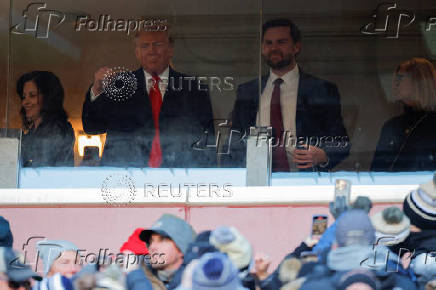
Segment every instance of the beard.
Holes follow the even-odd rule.
[[[288,66],[292,63],[292,55],[290,54],[284,55],[282,52],[278,51],[272,51],[266,56],[264,56],[264,60],[265,59],[268,66],[275,70],[280,70]],[[272,61],[272,55],[274,54],[278,54],[281,56],[282,60],[275,62]]]

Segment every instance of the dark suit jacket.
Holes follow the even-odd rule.
[[[82,119],[84,131],[89,134],[98,134],[107,133],[106,141],[102,159],[102,165],[113,166],[148,167],[148,162],[153,139],[155,132],[150,99],[146,89],[144,73],[142,67],[133,73],[137,80],[137,89],[131,98],[124,101],[113,101],[103,93],[94,101],[90,102],[90,90],[88,90],[83,107]],[[213,133],[213,127],[208,127],[213,119],[211,104],[207,86],[201,86],[199,91],[196,79],[190,82],[188,76],[175,71],[170,66],[168,87],[164,96],[159,118],[160,140],[162,151],[162,167],[166,168],[183,167],[208,167],[214,164],[215,155],[208,151],[193,150],[192,144],[201,138],[205,129],[209,129],[209,134]],[[182,79],[181,84],[178,79]],[[170,80],[174,80],[173,84]]]
[[[75,138],[74,131],[70,122],[59,120],[53,120],[51,121],[44,121],[39,125],[37,129],[32,129],[26,134],[22,135],[21,150],[22,166],[24,167],[63,166],[74,167],[74,150]]]
[[[335,84],[312,76],[305,73],[300,69],[299,83],[297,97],[296,126],[297,138],[305,139],[312,137],[312,145],[318,142],[317,146],[323,149],[326,153],[329,159],[328,165],[323,170],[331,169],[348,156],[350,147],[347,133],[343,123],[341,112],[340,98],[338,90]],[[243,84],[238,87],[237,96],[232,115],[232,129],[248,133],[249,127],[256,125],[256,117],[259,105],[259,83],[257,79]],[[229,157],[232,164],[238,166],[245,165],[246,146],[232,144]],[[263,92],[268,76],[263,76],[261,83],[261,88]],[[239,147],[243,150],[235,149]]]
[[[394,172],[409,171],[432,171],[436,170],[436,136],[434,127],[436,123],[436,112],[426,111],[417,111],[410,108],[406,107],[403,114],[386,121],[381,132],[371,167],[371,171],[390,171]]]

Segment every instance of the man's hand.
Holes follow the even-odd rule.
[[[321,163],[324,163],[328,161],[328,158],[324,150],[318,147],[315,146],[301,145],[309,149],[295,149],[294,152],[294,156],[293,160],[295,164],[296,163],[298,168],[302,169],[309,168],[313,167]]]
[[[319,241],[321,237],[322,236],[308,236],[304,241],[308,247],[313,248]]]
[[[93,85],[91,89],[94,95],[96,96],[100,95],[103,91],[104,90],[103,85],[103,80],[108,73],[109,73],[111,69],[107,67],[101,67],[94,75],[94,81]]]
[[[269,273],[268,274],[268,269],[271,263],[268,256],[264,254],[256,254],[255,257],[255,265],[254,270],[252,273],[257,276],[258,279],[260,280],[264,280],[268,277]]]

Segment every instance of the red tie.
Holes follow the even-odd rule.
[[[153,168],[159,168],[162,162],[162,154],[160,142],[159,129],[159,116],[162,103],[162,95],[160,91],[159,86],[160,78],[157,76],[152,76],[153,80],[153,85],[150,90],[149,95],[151,101],[152,107],[152,114],[154,122],[155,133],[152,144],[152,148],[150,154],[148,165]]]
[[[270,113],[270,123],[273,129],[273,137],[274,143],[279,144],[279,145],[272,148],[272,171],[275,172],[289,172],[290,168],[289,167],[285,145],[284,147],[285,142],[280,142],[281,138],[284,133],[284,129],[281,109],[280,98],[280,85],[284,82],[280,77],[274,81],[274,87],[271,100]]]

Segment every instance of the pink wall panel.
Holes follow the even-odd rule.
[[[0,214],[10,221],[14,239],[14,248],[20,250],[27,239],[33,236],[42,236],[52,239],[64,239],[74,242],[79,248],[84,249],[89,253],[98,253],[98,250],[107,248],[111,251],[116,253],[122,244],[136,227],[148,227],[164,213],[170,213],[189,220],[197,232],[209,229],[213,229],[221,225],[231,225],[237,228],[252,244],[254,251],[268,254],[272,261],[271,269],[275,268],[282,258],[296,247],[310,233],[311,217],[315,214],[329,214],[327,205],[287,206],[243,207],[196,207],[187,209],[174,207],[151,207],[107,208],[103,207],[95,208],[4,208],[0,209]],[[372,214],[387,206],[387,204],[378,204],[372,209]],[[27,248],[30,257],[36,253],[31,243]],[[330,215],[329,224],[334,221]]]

